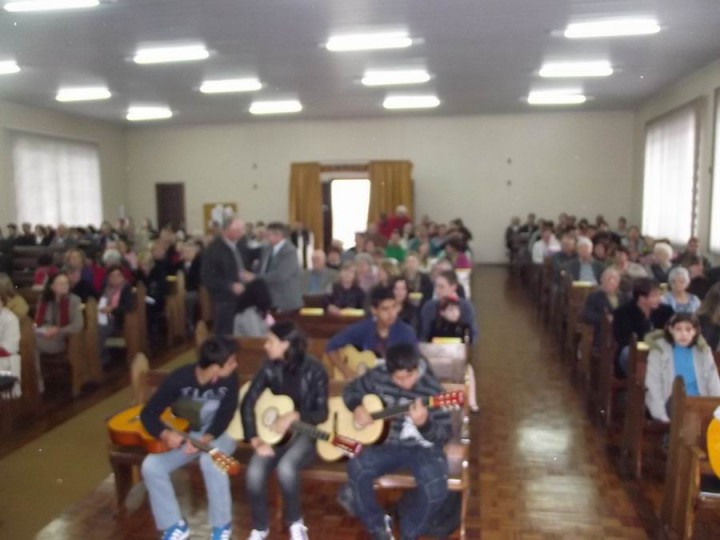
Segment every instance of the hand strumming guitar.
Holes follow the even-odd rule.
[[[257,455],[264,457],[271,457],[275,455],[274,449],[269,445],[265,443],[258,437],[253,437],[250,442]]]
[[[169,430],[165,430],[160,434],[160,438],[169,449],[174,449],[178,448],[185,442],[185,438],[180,434]]]
[[[287,432],[291,424],[296,421],[300,419],[300,415],[295,411],[291,411],[281,416],[274,421],[271,427],[272,431],[277,433],[283,435]]]
[[[410,418],[415,426],[420,427],[426,423],[428,419],[428,410],[422,402],[420,398],[417,398],[411,405],[409,409],[409,414]]]
[[[360,405],[354,409],[353,413],[354,421],[361,429],[373,423],[374,421],[371,415],[363,405]]]
[[[188,440],[185,444],[183,449],[184,453],[189,455],[197,453],[200,450],[195,446]],[[215,438],[209,434],[204,434],[198,439],[201,443],[208,444]]]

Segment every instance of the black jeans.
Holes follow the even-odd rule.
[[[303,435],[295,435],[287,444],[275,448],[275,456],[265,457],[254,454],[250,460],[246,474],[246,486],[249,498],[253,528],[262,531],[269,530],[269,522],[267,506],[267,492],[269,476],[273,469],[277,469],[278,480],[283,498],[284,515],[286,522],[290,524],[302,518],[302,513],[300,499],[300,480],[298,472],[312,463],[316,457],[315,440]]]

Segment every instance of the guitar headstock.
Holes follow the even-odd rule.
[[[238,474],[241,468],[240,463],[234,458],[214,448],[209,454],[213,461],[213,464],[221,471],[230,476],[234,476]]]
[[[433,396],[430,399],[429,408],[442,408],[447,410],[458,409],[463,407],[465,403],[465,392],[460,390],[456,391],[447,392]]]
[[[355,440],[338,434],[333,434],[329,442],[341,450],[350,457],[354,457],[360,454],[363,448],[362,444]]]

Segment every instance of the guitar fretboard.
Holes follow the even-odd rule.
[[[375,420],[385,419],[402,414],[406,413],[409,409],[413,402],[409,402],[401,405],[396,405],[389,407],[384,408],[383,410],[371,413],[371,417]],[[431,397],[420,398],[423,405],[427,407],[430,405],[433,398]]]
[[[298,421],[292,423],[290,427],[294,431],[305,434],[314,439],[319,440],[325,441],[329,441],[331,437],[330,434],[313,426],[313,425]]]

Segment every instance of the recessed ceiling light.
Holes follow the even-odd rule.
[[[302,104],[297,100],[280,100],[276,101],[256,101],[252,102],[249,108],[249,112],[254,115],[271,114],[294,113],[300,112],[302,109]]]
[[[610,63],[606,61],[598,61],[594,62],[580,62],[550,63],[546,64],[540,69],[539,74],[541,77],[548,78],[578,77],[603,77],[612,75],[613,69]]]
[[[393,96],[387,96],[383,103],[383,107],[387,109],[404,109],[427,108],[434,108],[440,105],[440,100],[434,95],[395,95]]]
[[[9,12],[25,12],[48,11],[87,8],[99,6],[99,0],[21,0],[8,2],[3,5],[4,9]]]
[[[566,105],[581,104],[587,102],[587,97],[580,92],[572,91],[537,91],[535,92],[530,92],[527,98],[527,102],[532,105]]]
[[[418,69],[414,70],[377,70],[367,71],[361,81],[363,85],[368,86],[399,85],[406,84],[416,84],[428,82],[431,77],[425,70]]]
[[[612,19],[573,23],[568,24],[564,32],[565,38],[589,38],[612,37],[647,35],[654,34],[660,32],[661,28],[657,20],[651,18],[631,19]]]
[[[338,52],[368,50],[404,48],[412,46],[412,39],[405,32],[398,32],[394,33],[362,34],[331,36],[325,45],[328,51]]]
[[[20,67],[18,65],[15,61],[0,61],[0,75],[16,73],[20,71]]]
[[[191,46],[166,47],[150,48],[138,50],[133,60],[138,64],[148,64],[178,62],[204,60],[209,57],[209,51],[202,45],[193,45]]]
[[[252,78],[245,78],[241,79],[209,80],[203,82],[199,90],[204,93],[216,93],[239,92],[243,92],[256,91],[262,89],[262,84],[258,79]]]
[[[60,88],[56,96],[56,100],[62,102],[88,101],[109,99],[112,94],[106,87],[77,87],[73,88]]]
[[[163,119],[171,118],[173,115],[172,110],[166,107],[152,106],[133,106],[128,108],[126,119],[130,121],[139,121]]]

